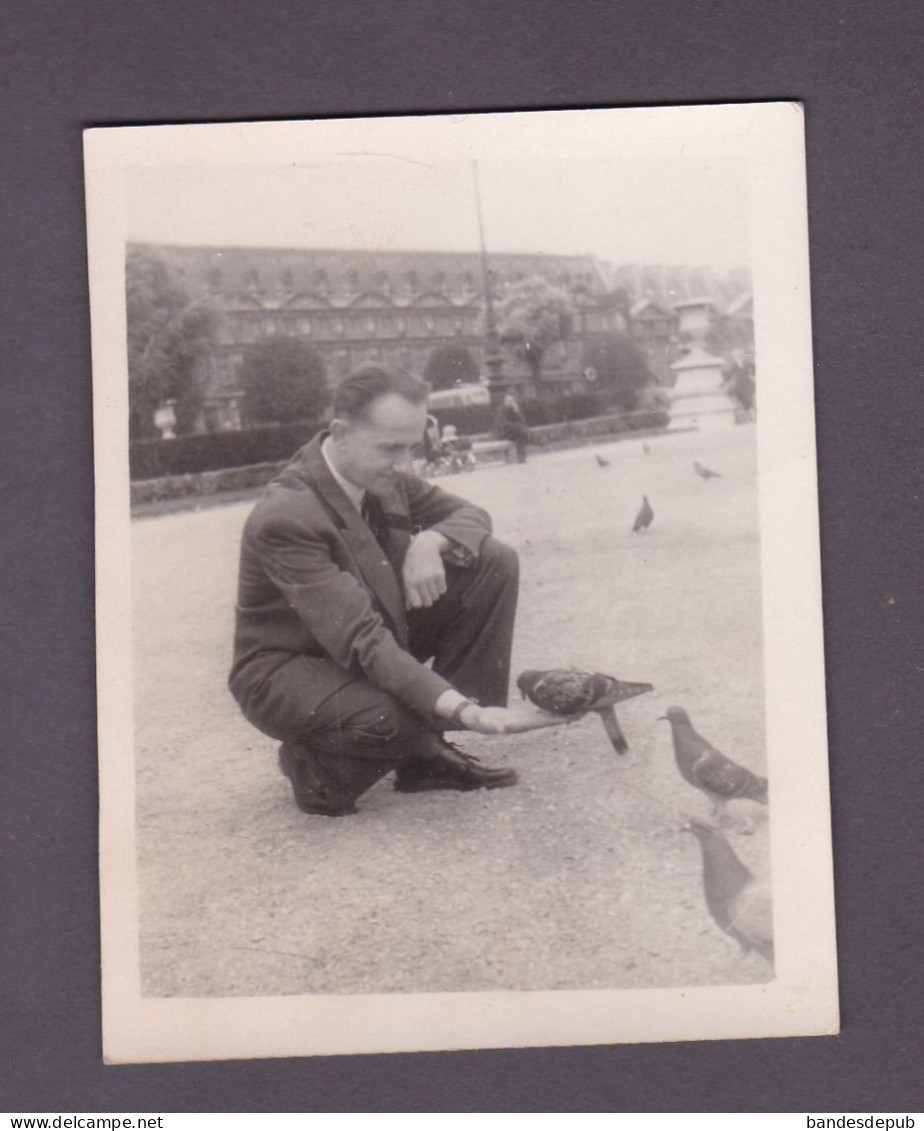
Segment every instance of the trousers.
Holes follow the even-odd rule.
[[[507,706],[511,653],[518,592],[519,570],[516,551],[490,536],[485,541],[475,562],[465,567],[446,563],[447,592],[429,608],[408,610],[409,650],[419,662],[427,662],[463,694],[486,706]],[[284,754],[298,763],[301,788],[313,791],[326,805],[349,805],[387,773],[409,763],[433,758],[434,742],[442,729],[437,718],[425,719],[362,677],[341,687],[314,711],[311,728],[296,741],[284,743]]]

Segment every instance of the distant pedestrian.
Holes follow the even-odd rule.
[[[434,415],[428,413],[426,417],[426,424],[423,435],[422,446],[425,463],[432,463],[438,458],[440,451],[441,437],[439,421]]]
[[[756,392],[755,371],[753,361],[741,350],[733,350],[731,357],[731,362],[726,371],[723,380],[724,386],[738,407],[745,420],[754,420],[756,413]]]
[[[510,440],[515,444],[518,463],[525,463],[527,459],[527,451],[528,429],[515,397],[511,394],[507,394],[495,417],[495,433],[499,439]]]

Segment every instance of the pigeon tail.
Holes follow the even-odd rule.
[[[612,677],[601,677],[607,683],[600,688],[599,693],[591,705],[591,709],[598,709],[602,705],[614,705],[629,699],[652,691],[654,686],[650,683],[618,680]]]

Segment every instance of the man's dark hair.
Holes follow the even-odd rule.
[[[362,367],[344,379],[335,392],[333,411],[334,417],[354,422],[368,421],[370,408],[375,400],[389,394],[397,394],[413,404],[425,404],[430,391],[429,384],[396,367],[375,364]]]

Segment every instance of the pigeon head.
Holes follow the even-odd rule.
[[[683,708],[677,706],[673,706],[668,708],[664,716],[659,716],[660,720],[665,720],[671,723],[672,726],[676,724],[690,724],[690,720],[688,712]]]
[[[545,673],[537,670],[530,669],[522,672],[517,678],[516,682],[522,698],[525,698],[535,687],[540,681]]]

